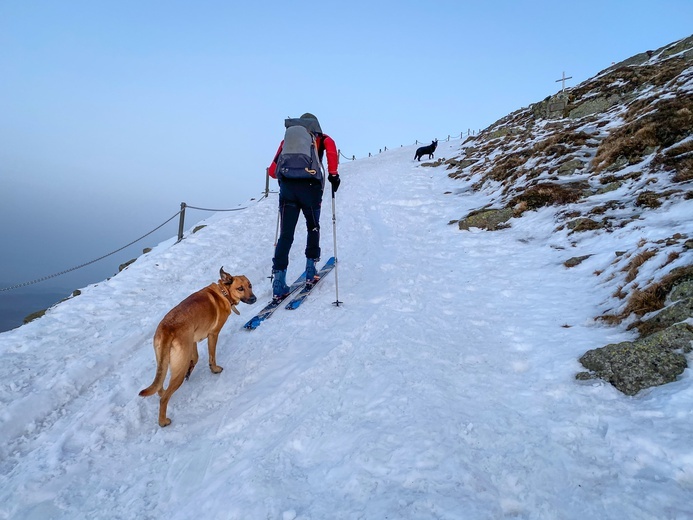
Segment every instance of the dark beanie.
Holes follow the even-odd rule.
[[[318,134],[322,134],[323,133],[319,122],[316,116],[310,113],[305,113],[299,117],[302,120],[308,120],[312,122],[306,127],[311,131]]]

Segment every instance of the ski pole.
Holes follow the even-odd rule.
[[[335,191],[333,186],[331,193],[332,197],[332,212],[333,234],[334,251],[335,263],[335,281],[336,299],[333,305],[338,306],[343,302],[339,301],[338,294],[338,263],[337,246],[336,223],[336,214],[335,195]]]
[[[280,224],[281,206],[278,210],[276,227],[274,244],[273,257],[276,250],[276,248],[278,241],[279,232],[280,226]],[[268,277],[272,283],[274,276],[274,270],[272,270],[271,275]]]

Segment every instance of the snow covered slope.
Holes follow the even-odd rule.
[[[489,202],[466,181],[449,179],[444,167],[426,168],[413,160],[415,147],[406,147],[341,165],[342,186],[337,194],[338,271],[340,307],[334,307],[335,277],[331,274],[296,312],[282,309],[253,333],[240,327],[270,296],[269,276],[277,211],[276,194],[254,203],[244,212],[213,215],[206,227],[177,244],[166,241],[113,278],[83,290],[83,294],[53,308],[39,320],[0,336],[0,518],[15,519],[191,519],[370,519],[401,518],[652,519],[693,517],[692,389],[689,369],[679,381],[628,398],[603,381],[576,382],[577,357],[589,349],[633,337],[624,328],[603,326],[593,320],[612,290],[590,276],[599,255],[570,270],[565,269],[567,232],[554,233],[556,208],[545,207],[513,220],[509,228],[491,233],[473,229],[465,233],[447,222]],[[231,316],[220,337],[216,360],[226,369],[217,376],[206,369],[206,345],[200,344],[201,363],[168,405],[173,424],[163,429],[156,424],[158,400],[137,395],[153,378],[155,366],[151,337],[163,314],[190,293],[214,281],[222,264],[229,273],[247,275],[254,284],[258,304],[238,307],[242,316]],[[651,238],[668,236],[693,210],[691,200],[656,211],[644,223]],[[595,235],[594,246],[608,252],[635,244],[640,235],[625,228],[618,233]],[[333,254],[330,199],[326,193],[322,219],[323,259]],[[303,229],[299,227],[292,251],[289,279],[303,270]],[[460,140],[440,143],[436,157],[459,155]]]

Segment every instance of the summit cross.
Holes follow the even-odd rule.
[[[561,92],[564,92],[565,88],[565,81],[569,79],[572,79],[572,77],[567,77],[565,76],[565,72],[563,71],[561,79],[556,80],[556,82],[562,82],[562,88]]]

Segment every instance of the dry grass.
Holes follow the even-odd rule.
[[[664,307],[664,303],[666,296],[666,291],[661,283],[655,283],[642,290],[635,289],[629,297],[628,302],[623,312],[624,318],[633,313],[639,316],[658,310]]]
[[[619,324],[623,321],[624,317],[620,315],[609,314],[606,314],[595,318],[597,321],[601,321],[605,323],[610,326],[615,326]]]
[[[488,173],[488,177],[496,181],[504,181],[513,178],[517,178],[519,174],[518,170],[524,165],[531,156],[531,151],[524,150],[526,151],[517,152],[509,154],[498,160],[493,167]]]
[[[639,207],[646,207],[654,209],[659,207],[663,204],[659,199],[660,195],[654,192],[650,191],[646,191],[639,194],[636,199],[635,205]]]
[[[611,95],[615,94],[621,96],[632,92],[637,89],[646,85],[662,86],[676,77],[689,66],[687,61],[682,58],[673,58],[657,65],[633,66],[621,67],[584,84],[580,87],[573,88],[569,97],[569,101],[566,111],[572,110],[577,102],[590,93],[598,92],[604,95]]]
[[[676,284],[684,280],[693,279],[693,265],[690,265],[674,269],[660,281],[651,284],[643,290],[636,287],[632,290],[625,308],[620,314],[609,314],[596,318],[610,325],[615,325],[619,324],[631,314],[635,314],[639,316],[662,309],[665,303],[666,297],[671,291]],[[644,336],[644,330],[641,324],[636,323],[631,326],[637,327]],[[614,296],[621,298],[621,287]]]
[[[592,136],[582,131],[574,131],[567,129],[563,132],[557,132],[553,134],[548,138],[534,145],[532,154],[544,154],[548,156],[557,156],[564,155],[570,151],[569,146],[573,148],[585,146],[587,142]]]
[[[677,268],[673,270],[667,275],[662,279],[660,283],[667,293],[671,292],[672,287],[681,281],[693,279],[693,265],[690,265]]]
[[[466,150],[467,157],[479,158],[465,170],[475,177],[474,189],[479,189],[490,180],[504,184],[503,198],[517,215],[546,206],[567,205],[558,217],[563,225],[586,195],[585,186],[579,183],[561,184],[548,177],[556,174],[555,166],[572,158],[593,157],[590,183],[606,185],[618,182],[629,193],[618,200],[596,202],[598,206],[574,216],[604,220],[607,231],[613,226],[624,226],[638,218],[643,208],[658,208],[673,192],[666,192],[650,183],[669,183],[671,177],[679,183],[693,180],[693,141],[684,141],[693,134],[693,97],[689,95],[665,96],[644,94],[675,80],[691,63],[676,57],[653,65],[631,65],[608,71],[601,76],[570,91],[566,112],[589,100],[603,101],[604,106],[619,105],[619,111],[624,108],[622,127],[609,131],[605,120],[593,122],[590,133],[582,131],[587,125],[566,119],[535,124],[528,110],[519,110],[498,122],[479,139],[473,150]],[[595,272],[595,276],[605,276],[619,300],[618,310],[599,318],[606,323],[614,324],[661,309],[672,286],[683,276],[693,276],[693,265],[687,271],[678,269],[656,282],[674,261],[681,262],[681,245],[655,243],[642,239],[631,257],[619,255],[608,272]],[[693,189],[679,185],[679,197],[693,198]],[[644,158],[653,159],[637,167],[617,171],[625,165],[640,163]],[[656,267],[662,270],[650,280],[644,275]],[[636,194],[638,210],[630,211]],[[623,216],[615,210],[623,208],[630,210]],[[660,258],[647,264],[655,255]]]
[[[583,185],[561,185],[549,183],[542,183],[528,188],[522,193],[516,196],[512,201],[512,205],[520,205],[527,210],[533,210],[544,206],[570,204],[577,201],[582,197],[583,191]]]
[[[651,312],[663,308],[666,294],[660,284],[655,284],[642,291],[636,288],[632,291],[625,308],[620,314],[607,314],[597,317],[596,320],[601,321],[611,326],[616,326],[623,322],[630,314],[635,313],[638,317]],[[623,300],[623,293],[619,292],[615,295]]]
[[[675,251],[669,253],[662,267],[664,267],[668,265],[673,262],[680,257],[680,253]]]
[[[680,183],[693,180],[693,141],[689,141],[678,146],[671,148],[664,153],[657,156],[652,162],[652,169],[658,169],[668,170],[674,172],[673,182]]]
[[[613,295],[613,297],[620,299],[624,299],[628,296],[626,295],[628,294],[623,291],[623,286],[619,286],[617,290]]]
[[[677,172],[674,176],[672,180],[677,183],[681,183],[693,180],[693,157],[690,156],[685,158],[680,162],[676,164],[675,168]]]
[[[568,223],[568,227],[571,229],[571,233],[575,233],[594,230],[600,229],[607,228],[609,220],[605,219],[600,222],[589,218],[582,217]]]
[[[627,272],[626,283],[630,283],[632,281],[636,278],[640,268],[645,262],[657,254],[655,250],[646,250],[634,256],[631,260],[622,270],[623,272]]]
[[[528,204],[524,201],[521,201],[518,203],[513,207],[514,217],[518,217],[522,215],[524,212],[529,210]]]
[[[693,127],[693,100],[682,97],[659,100],[653,109],[632,105],[625,117],[626,123],[603,140],[598,149],[593,162],[595,172],[600,172],[611,166],[620,158],[624,158],[628,164],[634,164],[641,161],[646,152],[650,153],[657,148],[667,148],[672,146],[689,135]],[[642,111],[648,111],[643,116]]]

